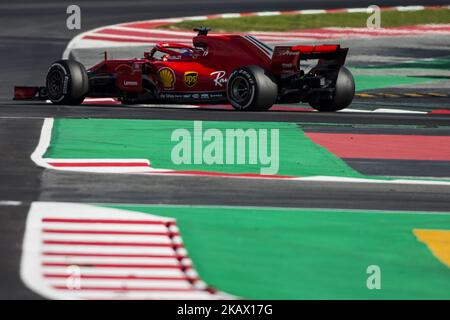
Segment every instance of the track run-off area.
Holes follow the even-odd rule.
[[[0,90],[0,146],[4,152],[1,169],[0,201],[2,272],[1,298],[104,299],[450,299],[450,96],[450,55],[447,25],[377,31],[354,30],[310,30],[283,38],[282,34],[253,34],[270,43],[302,43],[335,42],[350,47],[348,65],[354,74],[358,92],[351,107],[338,113],[318,113],[304,105],[277,105],[267,112],[236,112],[227,105],[124,105],[113,99],[87,99],[82,106],[57,106],[44,102],[27,103],[10,101],[12,91]],[[157,21],[178,21],[188,14],[197,19],[238,12],[262,12],[267,15],[291,10],[346,9],[338,4],[321,7],[320,1],[306,2],[302,9],[290,2],[250,2],[238,10],[237,2],[186,2],[189,9],[175,9],[181,3],[151,4],[134,1],[136,7],[125,14],[127,7],[85,2],[85,26],[80,35],[51,31],[42,17],[34,16],[33,5],[25,1],[22,9],[48,32],[48,37],[25,29],[10,37],[0,34],[9,50],[27,47],[35,53],[18,52],[17,57],[2,51],[11,61],[8,72],[18,68],[5,87],[30,81],[41,84],[48,64],[62,56],[74,58],[90,67],[106,49],[114,58],[141,56],[156,40],[186,41],[192,33],[149,28]],[[238,162],[239,149],[226,147],[226,130],[253,132],[259,140],[264,132],[272,141],[277,137],[278,149],[269,143],[264,153],[256,143],[257,162]],[[174,149],[180,141],[173,138],[178,129],[187,135],[190,162],[174,163]],[[368,282],[373,265],[381,271],[381,289],[370,289]],[[204,136],[212,132],[223,134],[215,151],[224,147],[222,155],[211,154],[211,140]],[[65,7],[48,0],[48,16],[57,17],[60,7],[63,24]],[[385,1],[384,6],[419,5],[413,1]],[[214,156],[217,161],[208,163],[206,155]],[[226,161],[231,152],[235,161]]]

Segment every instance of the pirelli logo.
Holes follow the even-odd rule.
[[[174,89],[175,81],[175,75],[173,70],[169,68],[165,67],[159,70],[158,73],[161,80],[162,85],[165,90],[170,90]]]

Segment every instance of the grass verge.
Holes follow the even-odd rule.
[[[195,21],[184,21],[179,23],[162,26],[160,28],[177,29],[191,29],[202,25],[206,25],[210,27],[215,31],[241,32],[254,31],[283,31],[331,27],[365,27],[367,19],[369,15],[365,13],[331,13],[329,14],[310,14],[306,15],[292,14],[269,16],[252,16],[236,18],[223,18]],[[450,23],[450,9],[429,9],[417,11],[381,11],[381,27],[394,27],[423,24],[439,24]]]

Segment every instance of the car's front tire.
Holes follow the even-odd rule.
[[[46,86],[49,99],[55,104],[59,104],[78,105],[82,103],[89,89],[89,82],[86,70],[82,64],[74,60],[60,60],[51,65],[47,74],[46,81]]]
[[[270,109],[276,101],[278,93],[277,85],[271,74],[264,69],[258,66],[248,66],[237,69],[232,73],[227,82],[227,97],[232,106],[237,110],[254,111],[262,111]]]

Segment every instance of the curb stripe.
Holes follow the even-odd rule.
[[[27,221],[22,255],[21,276],[27,286],[48,298],[61,299],[206,299],[231,299],[235,298],[210,287],[200,279],[191,262],[184,247],[174,219],[131,211],[70,203],[58,203],[36,202],[31,205]],[[107,238],[124,240],[122,241],[94,241],[97,235],[112,233],[121,235]],[[145,232],[147,223],[153,225],[157,222],[166,232]],[[121,226],[120,230],[96,229],[83,229],[87,226],[93,226],[92,221],[97,226],[116,227]],[[77,241],[65,241],[67,234],[76,234]],[[144,242],[135,242],[136,235],[142,235],[148,240]],[[56,223],[62,227],[50,229],[47,227]],[[65,230],[64,225],[70,227],[74,225],[79,228]],[[135,231],[137,226],[143,229]],[[52,240],[47,240],[51,234]]]
[[[153,45],[157,42],[168,39],[174,35],[173,31],[167,30],[150,30],[159,26],[185,21],[191,21],[206,20],[218,18],[233,18],[253,16],[268,16],[292,14],[302,15],[305,14],[320,14],[344,12],[367,12],[367,8],[345,8],[347,9],[309,10],[277,11],[214,14],[203,16],[199,16],[165,19],[156,19],[152,20],[131,22],[101,27],[79,34],[70,41],[63,54],[64,59],[69,58],[71,51],[78,47],[88,48],[103,47],[108,44],[118,46],[121,44],[141,44]],[[380,36],[401,36],[402,34],[389,33],[388,29],[382,29],[372,33],[358,34],[346,31],[339,32],[335,31],[331,33],[328,29],[327,39],[344,38],[358,38]],[[154,37],[150,39],[140,39],[130,34],[122,36],[114,37],[113,34],[106,35],[105,33],[111,33],[110,29],[117,29],[119,28],[130,28],[139,29],[148,32],[158,33],[160,37]],[[415,11],[429,9],[449,9],[450,6],[398,6],[396,7],[381,7],[381,11]],[[292,41],[299,41],[309,39],[320,40],[324,37],[314,37],[310,35],[299,36],[299,38],[294,40],[291,36],[293,32],[285,32],[285,38],[273,39],[265,38],[261,35],[260,39],[266,41],[274,43],[281,42],[286,42],[288,39]],[[424,34],[435,33],[439,31],[439,27],[426,29],[417,28],[415,33],[410,29],[409,36]],[[444,34],[448,34],[449,30],[442,26]],[[408,28],[394,28],[394,30],[408,30]],[[131,32],[136,32],[136,30],[128,30]],[[190,41],[185,43],[191,43],[191,39]]]
[[[450,110],[448,109],[438,109],[431,111],[431,114],[450,114]]]
[[[184,277],[157,277],[135,276],[128,276],[94,275],[82,275],[79,277],[83,280],[84,279],[91,279],[98,280],[102,279],[107,280],[134,280],[169,281],[186,281],[193,282],[198,281],[198,278]],[[67,274],[59,274],[45,273],[43,276],[47,278],[56,278],[54,279],[63,278],[67,278]]]
[[[80,288],[75,289],[78,291],[82,291],[86,290],[91,291],[119,291],[117,292],[126,291],[145,291],[166,292],[192,292],[196,291],[195,289],[191,288],[153,288],[147,287],[149,288],[131,287],[90,287],[88,286],[84,287],[84,286]],[[61,290],[68,290],[72,291],[73,289],[68,288],[65,286],[53,286],[54,289]]]
[[[166,225],[170,226],[171,225],[175,225],[175,221],[163,221],[141,220],[122,220],[116,219],[112,220],[104,219],[76,219],[54,218],[42,218],[42,222],[47,222],[70,223],[80,223],[87,224],[85,223],[92,224],[98,223],[105,224],[137,224]]]
[[[179,265],[159,264],[105,264],[98,263],[87,266],[90,268],[129,268],[160,269],[178,269],[182,270],[192,268],[188,265],[184,266]],[[66,263],[44,262],[43,261],[42,266],[49,267],[68,267],[74,264]]]
[[[115,247],[119,246],[119,247],[123,246],[140,247],[152,247],[173,248],[183,248],[183,244],[167,243],[160,243],[138,242],[110,242],[88,241],[70,241],[48,240],[43,240],[43,245],[58,245],[81,246],[111,246]]]
[[[50,256],[83,257],[102,257],[125,258],[154,258],[163,259],[168,258],[173,259],[174,257],[178,259],[184,259],[188,256],[177,255],[173,255],[141,254],[108,254],[90,253],[86,253],[64,252],[43,252],[42,255],[45,256]]]
[[[141,235],[164,236],[177,236],[180,234],[177,232],[146,232],[124,231],[112,231],[90,230],[74,230],[52,229],[48,229],[44,228],[43,231],[45,233],[68,234],[88,234],[111,235]]]
[[[94,162],[96,163],[89,162],[85,163],[79,162],[67,162],[63,163],[59,162],[49,162],[47,163],[55,167],[148,167],[148,163],[125,162]]]

